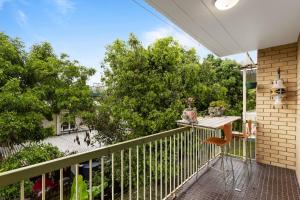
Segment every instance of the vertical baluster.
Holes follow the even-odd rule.
[[[180,157],[179,153],[180,141],[180,137],[181,133],[180,133],[178,134],[177,135],[177,186],[179,186],[180,176],[179,178],[180,172],[180,166],[179,161],[180,163],[180,159],[179,155]]]
[[[203,157],[204,155],[203,159],[203,163],[206,163],[207,161],[207,145],[205,142],[204,147]],[[207,130],[206,128],[204,131],[204,136],[203,134],[204,142],[206,140]]]
[[[208,158],[207,149],[207,143],[205,143],[204,147],[205,145],[204,159],[204,163],[206,163]],[[207,138],[207,129],[205,129],[204,138],[205,141]]]
[[[208,152],[209,158],[208,158],[210,161],[211,157],[211,148],[212,144],[209,144],[208,147]],[[207,136],[209,139],[211,136],[211,129],[210,129]]]
[[[257,145],[256,141],[257,143],[256,137],[253,144],[254,148],[252,149],[254,149],[254,153],[253,158],[256,159],[256,145],[257,147],[256,143]]]
[[[175,137],[177,135],[174,135],[173,138],[173,189],[177,188],[176,187],[175,185],[176,179],[176,144],[175,146],[176,142]]]
[[[234,137],[233,140],[233,154],[235,157],[235,143],[236,137]]]
[[[192,128],[191,137],[191,174],[193,174],[194,170],[194,128]]]
[[[210,159],[212,159],[212,144],[210,144]],[[210,130],[209,137],[212,137],[212,130]]]
[[[92,200],[92,160],[89,160],[89,200]]]
[[[198,129],[195,129],[195,170],[197,173],[198,169],[198,144],[199,146],[198,141]]]
[[[212,145],[208,144],[207,147],[207,161],[211,160],[210,159],[210,146]],[[206,136],[207,136],[208,139],[210,136],[210,129],[208,129],[207,132]]]
[[[213,145],[213,155],[215,158],[216,154],[215,149],[216,145]],[[214,130],[213,133],[213,137],[216,137],[216,130]]]
[[[207,147],[207,161],[210,160],[210,144],[208,144]],[[206,139],[210,138],[209,137],[210,129],[209,131],[209,129],[207,130]]]
[[[186,161],[185,163],[186,159],[186,147],[185,142],[186,132],[184,132],[183,137],[183,144],[182,153],[183,161],[182,159],[183,163],[183,175],[182,182],[184,181],[186,177],[185,178],[186,174]]]
[[[157,145],[158,141],[156,139],[155,144],[155,200],[157,200],[158,194],[158,187],[157,189],[158,180],[157,182],[158,177],[157,170],[158,166],[156,165],[158,165],[157,158],[158,160],[157,155]]]
[[[112,200],[114,200],[114,153],[112,153],[111,155],[112,163],[112,167],[111,165],[112,169],[111,168],[112,172],[111,175],[112,177],[112,186],[111,190],[112,194]]]
[[[203,147],[202,149],[203,145],[202,134],[202,129],[199,129],[198,133],[199,139],[199,167],[202,167],[202,151]]]
[[[213,146],[214,153],[214,157],[216,157],[216,145]],[[213,135],[215,138],[216,136],[216,130],[214,130]]]
[[[250,145],[248,145],[250,149],[249,148],[250,155],[250,159],[252,159],[252,149],[253,143],[252,145],[253,141],[252,140],[248,140],[248,143],[250,143]]]
[[[64,185],[63,180],[63,168],[61,168],[60,171],[60,178],[59,182],[60,190],[60,200],[63,200],[63,183]]]
[[[192,168],[191,173],[192,175],[195,171],[195,161],[194,163],[195,159],[195,153],[194,149],[195,145],[195,137],[194,139],[195,133],[195,128],[193,128],[193,131],[191,137],[191,141],[192,143],[191,148],[192,146],[191,150],[192,160],[191,158],[192,162]]]
[[[121,150],[121,200],[125,199],[124,198],[124,174],[123,169],[124,171],[124,150]]]
[[[202,128],[200,131],[201,148],[200,149],[200,165],[202,168],[203,161],[203,157],[204,145],[203,141],[204,143],[203,137],[204,131]]]
[[[218,130],[219,134],[220,139],[222,136],[222,130],[220,129]],[[221,148],[219,148],[219,153],[221,153]]]
[[[164,199],[163,198],[162,188],[163,182],[162,178],[163,179],[162,175],[163,171],[163,165],[162,167],[163,161],[163,156],[162,158],[163,153],[162,148],[163,148],[162,143],[162,139],[160,139],[160,199]]]
[[[199,147],[198,134],[198,129],[196,129],[195,132],[195,144],[196,142],[195,148],[196,156],[195,154],[196,169],[196,173],[198,171],[199,167],[199,162],[198,164],[199,160],[198,158],[199,154],[199,150],[198,152]]]
[[[201,129],[199,129],[198,132],[198,165],[200,169],[201,167],[201,156],[202,144],[201,133]]]
[[[143,146],[143,194],[144,200],[146,199],[146,165],[145,150],[145,143]]]
[[[200,129],[198,129],[197,133],[198,143],[197,141],[198,146],[197,150],[198,152],[197,161],[198,159],[198,170],[201,166],[201,159],[200,161],[201,153],[201,143],[202,141],[201,140]]]
[[[190,136],[191,132],[189,131],[187,134],[187,171],[188,169],[187,174],[187,179],[189,177],[190,171],[190,159],[191,161],[190,156]]]
[[[238,144],[239,148],[238,146],[239,149],[239,156],[241,156],[241,146],[240,142],[241,144],[240,139],[239,137],[238,139],[239,143],[238,141],[239,145]]]
[[[190,134],[190,175],[189,173],[190,177],[193,173],[193,138],[194,128],[192,128],[192,132]]]
[[[190,161],[189,159],[190,163],[189,163],[190,165],[189,171],[190,170],[189,176],[191,176],[193,169],[193,154],[192,150],[193,144],[193,129],[192,127],[192,132],[190,132],[189,137],[189,152],[190,158],[189,156]]]
[[[184,147],[183,151],[184,149],[183,155],[184,159],[183,157],[184,161],[183,159],[184,163],[184,178],[183,182],[187,177],[187,139],[186,141],[187,137],[187,132],[185,132],[184,135]]]
[[[193,152],[193,142],[194,128],[192,128],[192,131],[190,135],[190,156],[191,154],[190,159],[190,175],[193,174],[193,170],[194,166],[193,161],[193,155],[194,157]]]
[[[137,168],[136,166],[137,170],[136,174],[137,184],[137,193],[136,197],[138,197],[136,199],[138,200],[139,198],[139,148],[137,145],[136,149],[137,163]]]
[[[198,141],[197,138],[198,140],[197,135],[197,129],[195,129],[195,171],[199,170],[198,169]]]
[[[189,175],[190,177],[193,171],[193,151],[192,153],[193,145],[193,129],[195,128],[192,128],[189,136],[189,144],[190,144],[189,148],[190,156],[190,161],[189,159],[190,163],[190,167],[189,169],[190,171]]]
[[[198,152],[198,159],[197,157],[198,161],[198,170],[201,166],[201,143],[202,141],[201,140],[200,129],[198,129],[197,133],[198,143],[197,141],[198,146],[197,150]]]
[[[252,140],[250,139],[249,141],[249,137],[247,140],[246,138],[246,149],[247,149],[246,153],[246,157],[247,157],[247,153],[250,159],[252,154],[251,151],[251,146]],[[249,150],[249,154],[248,152]]]
[[[190,148],[189,147],[190,155],[190,171],[189,175],[190,177],[193,172],[193,132],[194,128],[192,128],[192,131],[189,136],[189,140]]]
[[[250,157],[251,159],[254,158],[254,153],[256,153],[251,150],[254,149],[255,149],[255,141],[256,140],[252,139],[250,141],[250,150],[251,154]]]
[[[214,158],[213,157],[213,146],[211,143],[210,148],[210,159]],[[210,137],[212,137],[212,134],[213,130],[210,130]]]
[[[150,164],[149,169],[150,167],[149,178],[149,191],[150,189],[149,196],[150,194],[149,199],[151,200],[152,198],[152,144],[150,141],[149,148],[149,154],[150,158],[149,160]]]
[[[20,200],[24,200],[25,198],[24,184],[24,180],[23,179],[20,183]]]
[[[211,157],[211,146],[213,145],[209,144],[208,147],[208,152],[209,158],[208,158],[210,161]],[[211,130],[210,128],[207,136],[208,138],[211,137]]]
[[[129,148],[129,200],[132,200],[132,176],[131,178],[132,174],[131,169],[132,171],[131,166],[131,158],[132,160],[131,156],[132,157],[131,153],[132,155],[132,150],[133,149]]]
[[[191,134],[190,130],[187,135],[187,157],[188,161],[187,164],[188,164],[187,169],[188,170],[187,175],[187,179],[189,177],[190,171],[190,132]]]
[[[45,174],[42,174],[42,200],[45,200]]]
[[[203,157],[204,145],[203,141],[204,143],[203,137],[204,131],[202,128],[200,131],[200,132],[201,147],[200,148],[200,165],[202,168],[203,162]]]
[[[167,136],[165,139],[165,196],[167,196],[167,190],[168,192],[167,187],[167,180],[168,182],[167,178],[168,180],[167,165],[167,157],[168,159],[167,153],[168,149],[167,144]]]
[[[169,172],[169,183],[170,193],[172,190],[172,153],[171,155],[172,147],[172,140],[170,136],[169,141],[170,139],[170,143],[169,154],[170,152],[169,157],[169,167],[170,165]]]
[[[198,171],[197,170],[197,144],[196,133],[197,129],[195,129],[194,134],[194,172]]]
[[[181,147],[180,145],[181,148],[180,149],[180,183],[182,183],[183,179],[183,167],[184,169],[183,164],[183,134],[185,133],[181,133],[180,136],[181,140],[180,141],[181,145],[180,143]]]
[[[79,171],[78,166],[79,168],[78,164],[75,164],[75,199],[78,200],[78,175]]]
[[[204,147],[204,163],[208,162],[207,161],[207,145],[205,142]],[[204,129],[204,136],[203,134],[204,140],[206,140],[207,130],[208,129]]]
[[[115,177],[114,172],[114,153],[112,153],[111,156],[111,179],[112,183],[111,188],[111,199],[114,200],[114,175]]]
[[[204,130],[200,129],[198,133],[199,135],[199,167],[202,167],[202,158],[203,144],[203,138],[202,140],[203,132],[202,131]]]
[[[101,160],[101,200],[104,200],[104,158],[102,155]]]

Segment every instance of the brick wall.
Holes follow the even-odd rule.
[[[257,132],[257,147],[256,151],[257,155],[257,161],[263,163],[287,168],[296,169],[296,139],[297,97],[297,43],[293,43],[280,46],[263,49],[258,50],[257,90],[257,103],[256,107],[258,127]],[[276,77],[278,66],[281,70],[281,76],[287,87],[287,97],[284,108],[273,108],[273,101],[270,97],[270,93],[271,83]]]
[[[300,36],[299,34],[298,43],[298,56],[297,73],[297,122],[296,120],[297,124],[296,130],[297,132],[296,139],[296,143],[299,145],[296,145],[296,171],[298,179],[299,184],[300,182]]]

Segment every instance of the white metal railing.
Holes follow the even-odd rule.
[[[219,154],[219,149],[212,145],[202,144],[202,141],[209,137],[214,136],[221,137],[221,132],[217,130],[207,129],[199,129],[183,127],[115,144],[107,146],[88,152],[72,155],[57,159],[5,172],[0,174],[0,188],[5,189],[19,183],[20,191],[19,198],[22,200],[28,197],[32,199],[69,199],[70,193],[74,192],[76,200],[81,198],[83,187],[79,177],[83,176],[87,187],[88,199],[130,199],[128,200],[137,199],[165,199],[173,195],[175,190],[181,186],[195,174],[209,160],[215,157]],[[25,192],[28,183],[34,184],[33,177],[41,177],[41,190],[39,195],[35,196],[30,192]],[[53,182],[57,183],[57,189],[49,189],[46,181],[50,173],[54,174],[57,172],[58,178],[52,178]],[[88,176],[85,176],[80,167],[86,161],[88,165]],[[70,167],[74,169],[72,174],[66,177],[64,170],[69,169]],[[65,179],[71,177],[70,182],[66,184]],[[93,163],[99,163],[98,167],[93,168]],[[71,182],[74,186],[75,190],[71,190]]]
[[[256,146],[256,138],[252,136],[247,139],[246,140],[240,137],[236,136],[234,136],[231,142],[230,147],[230,155],[241,158],[246,159],[246,157],[251,159],[254,160],[255,160],[256,156],[255,150]],[[245,144],[245,149],[244,147]]]
[[[242,133],[245,128],[246,125],[244,123],[244,126],[242,120],[239,120],[233,123],[233,129],[241,134],[233,134],[233,138],[230,144],[230,150],[229,154],[233,156],[238,157],[244,159],[246,159],[246,157],[251,159],[254,160],[256,159],[256,131],[250,134],[250,136],[246,139],[245,140],[242,136],[241,138]],[[256,122],[253,122],[253,124],[255,124],[252,128],[252,129],[256,129]]]

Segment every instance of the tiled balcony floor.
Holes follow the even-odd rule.
[[[184,200],[255,200],[261,200],[259,199],[268,200],[300,200],[300,191],[295,172],[291,170],[272,166],[252,163],[252,172],[251,179],[247,178],[247,170],[243,162],[237,159],[233,159],[233,162],[236,179],[236,188],[240,189],[240,191],[234,190],[230,187],[232,182],[229,180],[232,180],[231,175],[228,179],[229,184],[227,186],[226,191],[224,185],[222,173],[212,169],[209,170],[201,176],[175,199]],[[220,167],[220,160],[215,165],[215,167]]]

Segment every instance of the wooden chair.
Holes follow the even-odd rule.
[[[221,151],[220,155],[221,161],[221,172],[223,173],[225,186],[226,189],[226,173],[224,164],[224,160],[225,156],[227,161],[227,159],[229,150],[230,150],[229,145],[233,137],[232,130],[232,125],[230,124],[228,124],[223,127],[224,135],[226,137],[222,138],[216,137],[211,137],[204,141],[203,143],[206,144],[211,144],[220,147]],[[233,186],[235,181],[233,166],[232,157],[230,156],[229,155],[230,159],[231,167],[233,178]],[[210,166],[209,167],[209,162],[208,163],[208,167],[210,168],[214,168]],[[227,144],[228,146],[228,148],[224,148],[226,147]]]

